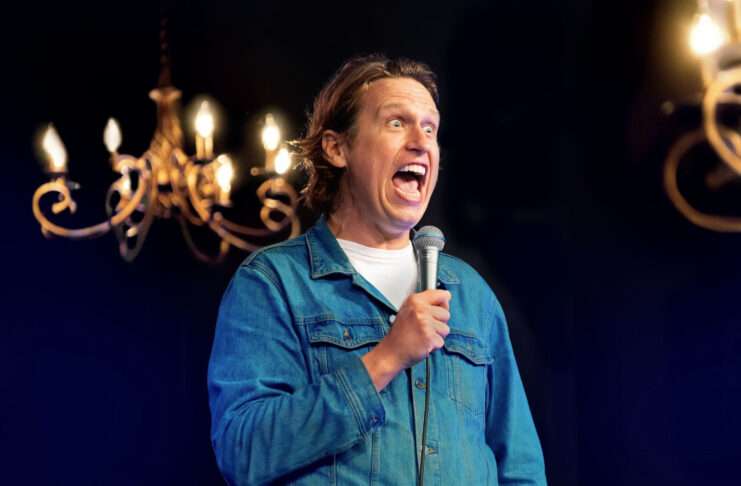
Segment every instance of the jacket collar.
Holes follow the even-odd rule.
[[[341,274],[356,277],[357,273],[329,228],[327,224],[325,216],[321,216],[315,225],[307,231],[305,236],[311,264],[311,278],[316,279],[323,278],[335,274]],[[460,280],[444,261],[440,258],[438,270],[438,281],[444,285],[459,284]],[[413,235],[417,232],[413,230]]]
[[[334,274],[354,275],[356,272],[349,260],[329,228],[327,224],[325,216],[321,216],[315,225],[307,231],[305,236],[309,253],[311,264],[311,275],[314,280]]]

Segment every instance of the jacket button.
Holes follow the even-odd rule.
[[[426,388],[425,382],[421,378],[417,378],[415,381],[415,386],[420,389],[422,389]]]
[[[390,315],[389,320],[390,323],[393,324],[395,320],[396,316],[397,315],[394,314]]]

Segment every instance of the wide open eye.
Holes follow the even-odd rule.
[[[402,125],[401,121],[397,119],[394,119],[388,122],[389,126],[396,128],[401,128],[402,126]]]

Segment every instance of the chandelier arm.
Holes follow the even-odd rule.
[[[183,215],[185,216],[190,224],[197,226],[202,226],[206,223],[198,215],[194,214],[190,207],[188,194],[187,177],[188,173],[194,165],[180,149],[176,148],[173,152],[172,156],[175,160],[177,168],[178,177],[172,179],[182,183],[173,183],[172,186],[175,204]],[[183,191],[183,180],[187,181],[185,187],[186,191]]]
[[[186,179],[188,191],[188,198],[199,217],[209,225],[213,229],[212,223],[214,218],[207,208],[209,205],[199,194],[196,185],[199,168],[193,164],[189,164],[186,168]],[[269,236],[275,233],[275,230],[249,227],[230,222],[226,223],[231,227],[228,229],[221,223],[228,220],[220,216],[218,223],[219,231],[236,232],[246,236],[262,237]],[[231,243],[242,249],[248,249],[243,244],[254,248],[246,251],[253,251],[259,247],[238,238],[242,243]],[[258,188],[258,197],[260,192],[260,188]],[[260,187],[264,186],[265,182]]]
[[[223,240],[234,246],[243,250],[251,252],[259,249],[262,245],[256,245],[246,241],[238,237],[227,230],[214,220],[206,206],[206,202],[199,195],[196,186],[197,172],[198,168],[192,164],[188,164],[185,169],[188,192],[188,198],[199,216],[209,227],[213,231]],[[269,231],[267,235],[272,234]]]
[[[289,237],[297,236],[300,229],[300,223],[298,219],[296,211],[298,204],[298,196],[295,190],[281,177],[264,182],[259,188],[257,192],[259,198],[263,204],[260,215],[263,222],[267,227],[277,231],[285,227],[289,221],[293,224]],[[276,223],[270,216],[273,211],[277,211],[282,212],[285,216],[280,223]],[[288,197],[290,205],[287,205],[281,201],[272,197],[266,196],[281,194]]]
[[[257,230],[266,235],[272,234],[282,230],[291,224],[291,232],[287,238],[296,237],[300,232],[300,223],[296,211],[298,203],[298,197],[294,189],[281,178],[266,180],[257,190],[257,195],[263,205],[260,211],[260,218],[268,229],[264,230],[258,230],[240,225],[228,220],[220,213],[215,213],[214,218],[219,224],[229,231],[242,234],[256,236]],[[289,198],[290,206],[269,196],[269,191],[272,195],[283,194]],[[277,222],[270,217],[273,211],[278,211],[286,215],[281,221]]]
[[[150,226],[152,221],[152,212],[151,210],[145,213],[145,218],[149,215],[149,219],[143,219],[141,223],[137,228],[137,231],[133,237],[135,239],[135,243],[133,247],[129,247],[128,240],[132,238],[132,236],[124,235],[124,238],[119,238],[119,253],[126,262],[132,262],[136,257],[140,251],[146,238]]]
[[[251,252],[257,250],[262,246],[247,241],[233,233],[239,233],[245,236],[269,236],[284,228],[292,221],[291,237],[298,235],[300,226],[295,210],[297,203],[297,196],[292,187],[281,178],[273,179],[264,182],[257,190],[257,194],[263,204],[260,216],[267,229],[260,229],[239,225],[226,219],[218,212],[212,214],[209,209],[213,202],[201,197],[197,185],[201,168],[190,161],[183,167],[188,195],[187,199],[191,204],[197,215],[204,222],[225,242],[240,249]],[[271,198],[267,197],[269,191],[274,194],[280,193],[286,195],[291,202],[290,206]],[[270,219],[271,210],[277,210],[286,214],[284,221],[276,222]]]
[[[147,164],[147,160],[143,157],[139,158],[129,155],[115,154],[113,162],[113,170],[116,172],[122,173],[127,170],[135,170],[138,172],[147,171],[151,170]]]
[[[142,247],[154,218],[155,212],[155,205],[151,202],[156,200],[158,193],[157,185],[152,180],[149,173],[143,176],[144,185],[149,186],[149,191],[147,204],[143,208],[144,215],[138,223],[134,223],[131,217],[127,218],[127,226],[129,226],[125,232],[123,230],[123,225],[116,226],[116,236],[119,242],[119,251],[123,259],[128,262],[132,262],[136,258]],[[134,247],[130,247],[128,243],[131,238],[135,239]]]
[[[50,233],[62,237],[72,239],[88,239],[100,237],[110,231],[112,227],[119,225],[134,212],[145,194],[144,185],[140,184],[130,201],[119,211],[107,220],[95,225],[78,229],[71,229],[56,225],[46,218],[40,208],[40,200],[46,193],[57,192],[63,199],[54,205],[53,212],[58,213],[67,208],[74,212],[75,205],[67,186],[61,178],[54,181],[45,183],[36,190],[33,197],[32,208],[35,217],[42,227],[42,231],[46,236]],[[142,175],[141,167],[137,166],[136,170]]]
[[[139,231],[142,221],[134,222],[132,217],[134,212],[138,211],[145,214],[153,204],[157,197],[157,192],[156,187],[152,188],[151,183],[151,172],[147,169],[147,163],[145,158],[140,165],[139,160],[130,156],[119,156],[115,164],[115,169],[123,174],[127,171],[135,170],[138,174],[140,185],[144,187],[145,191],[149,186],[149,193],[147,198],[142,198],[140,202],[131,213],[119,224],[113,227],[119,242],[122,238],[129,237],[134,237]],[[114,193],[118,193],[121,199],[118,204],[119,208],[127,204],[124,198],[128,196],[123,188],[124,180],[118,179],[109,187],[106,198],[106,209],[109,219],[113,216],[115,211],[111,202]],[[123,226],[127,227],[125,236],[123,234]],[[143,166],[147,170],[141,170],[139,165]]]
[[[199,218],[205,222],[211,221],[211,216],[207,207],[207,203],[200,197],[196,186],[199,168],[190,162],[185,168],[185,176],[188,192],[187,198],[191,203]]]
[[[710,85],[707,90],[702,104],[704,128],[707,139],[716,152],[737,174],[741,175],[741,157],[729,148],[721,135],[719,125],[716,119],[717,107],[727,89],[741,83],[741,68],[724,71],[719,73]],[[726,128],[724,131],[724,135],[731,138],[730,131]],[[731,143],[735,146],[738,145],[731,139]]]
[[[266,199],[263,206],[260,210],[260,218],[267,227],[276,232],[286,227],[289,223],[295,219],[293,209],[289,206],[279,201],[271,199]],[[279,223],[270,218],[274,211],[278,211],[286,215]]]
[[[216,256],[209,255],[199,249],[192,237],[188,228],[188,219],[181,214],[179,214],[177,219],[180,225],[185,240],[190,250],[198,259],[207,263],[213,263],[211,264],[221,263],[224,259],[230,247],[230,243],[223,239],[220,241],[219,252]]]
[[[251,243],[233,234],[220,225],[218,221],[211,219],[208,223],[209,228],[223,240],[236,247],[249,252],[255,251],[263,246]]]
[[[202,226],[206,223],[191,211],[188,198],[183,196],[179,191],[174,194],[175,196],[174,198],[175,204],[183,215],[187,220],[191,224],[195,226]]]
[[[705,94],[704,92],[699,92],[694,94],[686,96],[675,101],[667,101],[662,104],[662,108],[670,115],[677,107],[686,106],[701,106],[703,102]],[[725,105],[741,104],[741,95],[731,92],[726,91],[718,94],[718,104]]]
[[[227,219],[220,213],[214,213],[214,220],[226,230],[236,234],[247,236],[261,237],[269,236],[287,227],[292,218],[286,217],[272,229],[262,229],[243,226]],[[260,217],[264,222],[263,214],[264,206],[260,212]]]
[[[677,171],[681,159],[688,150],[706,139],[706,134],[703,128],[698,130],[688,133],[678,139],[670,150],[665,161],[663,175],[664,188],[670,200],[678,211],[694,224],[709,230],[720,232],[741,232],[741,218],[713,215],[701,212],[694,208],[684,197],[679,190],[677,182]],[[724,136],[729,136],[729,132],[736,133],[724,126],[720,126]]]

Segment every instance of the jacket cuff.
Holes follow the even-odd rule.
[[[385,410],[380,395],[377,391],[373,382],[360,358],[352,360],[344,366],[338,369],[334,373],[357,421],[360,434],[364,437],[385,423]]]

